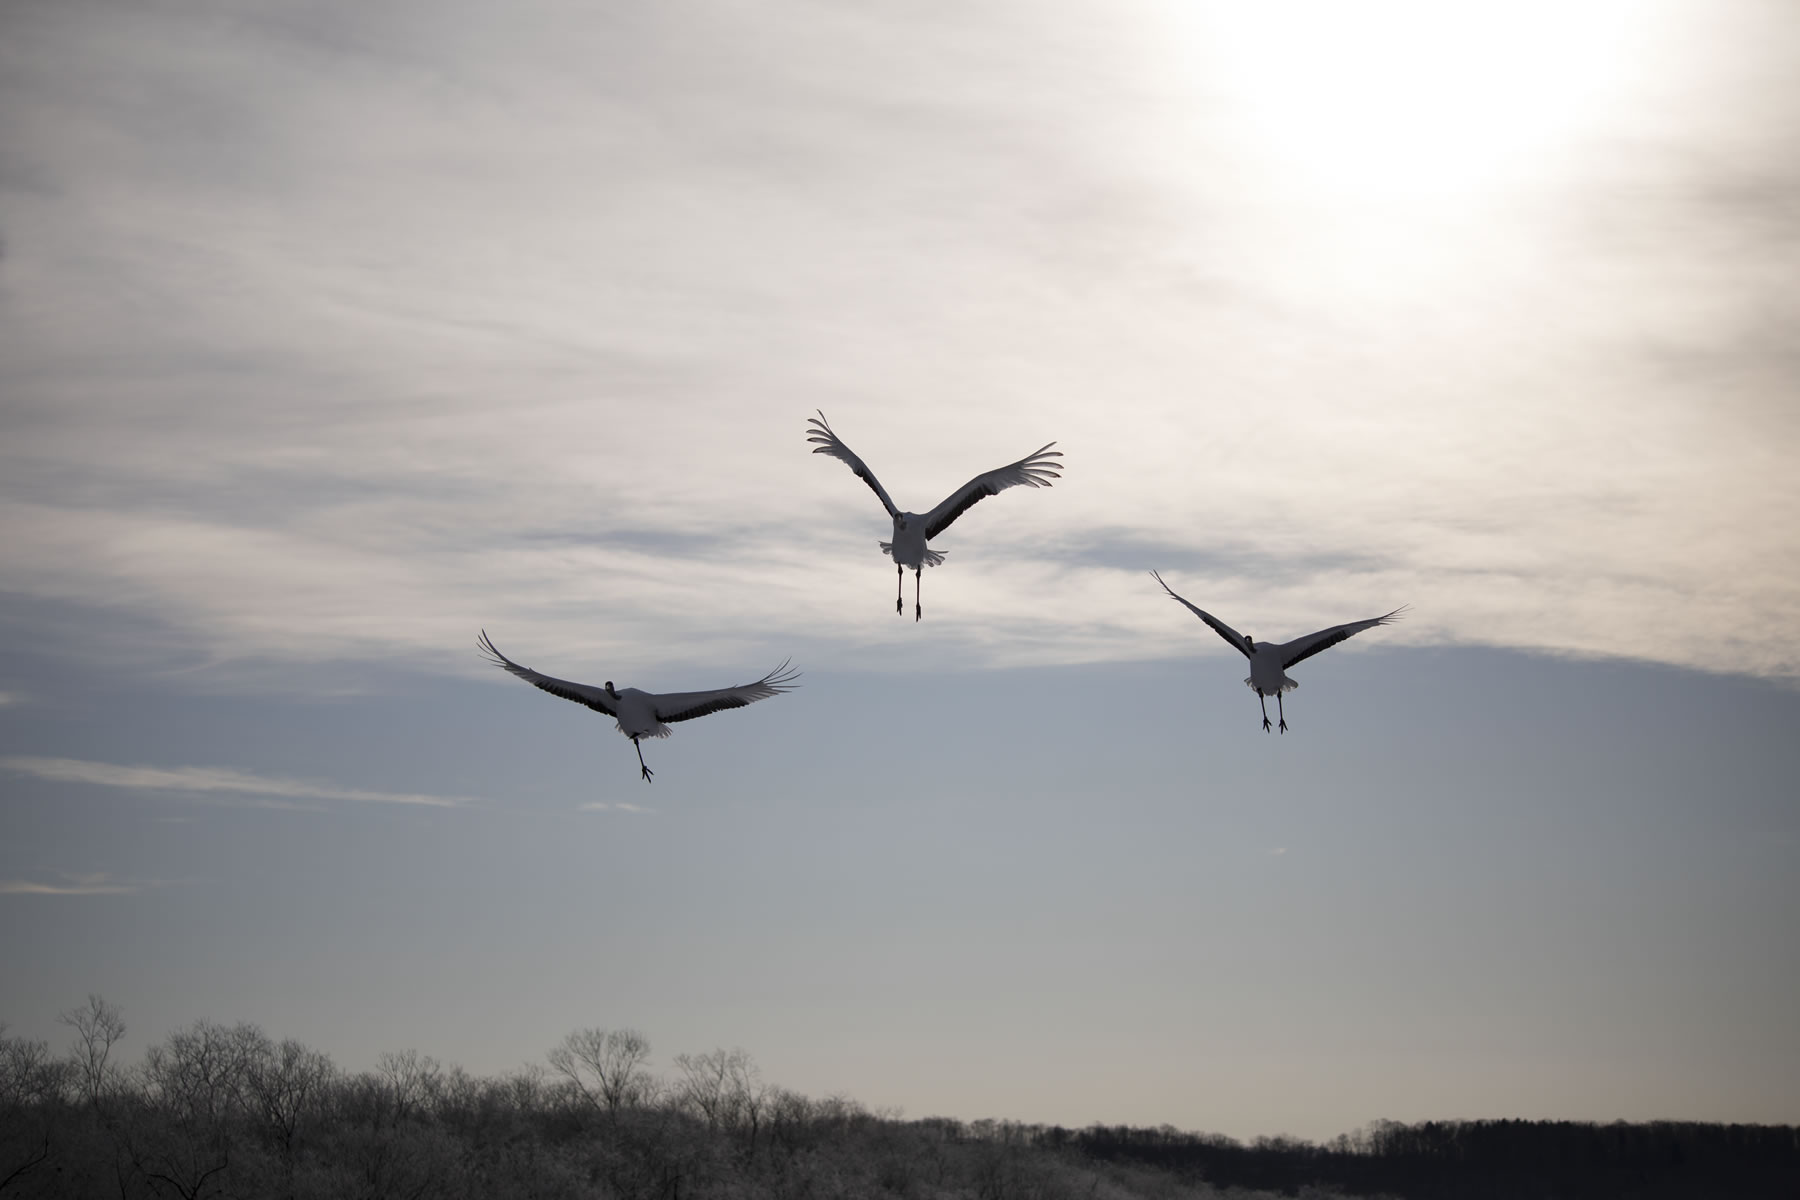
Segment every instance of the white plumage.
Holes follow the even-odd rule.
[[[727,709],[737,708],[793,689],[800,672],[790,669],[786,661],[762,678],[751,683],[710,691],[656,694],[630,688],[615,690],[612,680],[598,687],[548,676],[521,665],[501,654],[483,630],[477,644],[489,662],[545,691],[615,718],[617,729],[631,740],[639,756],[642,778],[649,783],[653,773],[644,763],[638,739],[644,737],[667,738],[671,733],[668,723],[688,720]]]
[[[878,496],[893,521],[893,541],[879,543],[881,550],[895,560],[897,573],[896,613],[903,612],[902,589],[904,569],[911,566],[915,572],[915,621],[923,617],[919,591],[923,567],[941,565],[946,552],[930,549],[926,543],[949,527],[963,512],[985,497],[1014,486],[1049,487],[1061,474],[1049,460],[1062,454],[1051,449],[1055,441],[1020,460],[975,477],[925,515],[900,511],[867,465],[834,434],[819,411],[818,418],[809,418],[808,441],[817,445],[813,453],[825,453],[846,463]]]
[[[1243,681],[1257,693],[1262,710],[1262,725],[1266,732],[1272,727],[1266,713],[1266,695],[1277,696],[1281,732],[1287,732],[1282,695],[1300,685],[1284,673],[1287,668],[1362,631],[1398,620],[1405,606],[1382,616],[1335,626],[1281,644],[1257,643],[1172,591],[1156,571],[1152,575],[1168,594],[1191,611],[1250,661],[1251,674]]]

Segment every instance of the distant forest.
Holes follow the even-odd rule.
[[[938,1200],[1267,1200],[1273,1197],[1387,1196],[1410,1200],[1528,1200],[1800,1197],[1800,1129],[1789,1126],[1478,1121],[1379,1124],[1324,1144],[1264,1137],[1247,1144],[1218,1135],[1100,1125],[1077,1129],[989,1120],[901,1119],[835,1096],[816,1100],[764,1082],[753,1060],[741,1050],[676,1055],[671,1077],[651,1073],[649,1041],[631,1030],[578,1029],[536,1064],[486,1079],[411,1051],[382,1055],[372,1071],[343,1072],[327,1055],[290,1039],[276,1042],[255,1025],[200,1022],[169,1036],[129,1067],[115,1053],[126,1028],[120,1012],[100,997],[61,1015],[72,1034],[66,1051],[0,1031],[0,1200],[22,1197],[216,1200],[477,1200],[832,1200],[855,1197]]]

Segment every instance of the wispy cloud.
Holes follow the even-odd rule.
[[[24,703],[24,698],[23,694],[18,692],[0,691],[0,707],[4,707]]]
[[[74,876],[62,876],[66,883],[45,883],[18,879],[0,880],[0,895],[86,896],[91,895],[118,895],[133,894],[156,885],[152,882],[132,881],[116,881],[104,873]]]
[[[603,802],[590,802],[579,805],[577,811],[588,812],[615,811],[646,814],[653,813],[655,809],[624,802],[609,803]]]
[[[0,324],[0,570],[27,601],[89,615],[65,649],[115,663],[125,618],[180,655],[286,664],[382,660],[474,672],[473,630],[531,627],[539,645],[609,667],[761,658],[770,644],[814,638],[851,666],[894,662],[883,513],[841,465],[807,455],[800,423],[817,402],[905,507],[930,506],[971,476],[1056,437],[1070,469],[1054,491],[985,502],[941,539],[950,561],[925,584],[946,621],[905,667],[1150,658],[1188,637],[1141,572],[1160,565],[1243,628],[1302,631],[1411,600],[1418,617],[1385,638],[1608,654],[1775,675],[1800,673],[1793,288],[1789,103],[1736,108],[1703,91],[1604,109],[1603,153],[1478,210],[1412,214],[1352,203],[1236,160],[1244,98],[1147,47],[1214,41],[1206,31],[1108,21],[1102,34],[1061,6],[985,6],[942,22],[781,6],[756,16],[702,0],[679,16],[500,22],[417,2],[221,24],[202,4],[141,13],[40,4],[0,53],[0,195],[29,234],[8,247],[9,320]],[[1730,137],[1667,118],[1714,113]],[[1084,48],[1075,89],[1063,38]]]
[[[29,756],[0,757],[1,768],[51,781],[135,790],[267,797],[442,807],[456,807],[480,803],[473,798],[367,790],[273,776],[263,776],[227,767],[160,767],[112,764],[73,759]]]

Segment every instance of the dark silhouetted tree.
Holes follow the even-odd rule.
[[[97,1107],[106,1093],[117,1081],[118,1069],[112,1057],[113,1048],[126,1034],[126,1026],[121,1012],[97,994],[89,994],[85,1007],[67,1010],[58,1019],[75,1030],[76,1038],[70,1054],[84,1098],[91,1107]]]
[[[587,1104],[602,1111],[615,1121],[621,1109],[646,1104],[654,1099],[654,1081],[646,1069],[650,1056],[650,1043],[642,1034],[630,1029],[607,1031],[595,1027],[573,1031],[546,1056],[551,1066]]]

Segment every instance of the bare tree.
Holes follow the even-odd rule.
[[[126,1034],[126,1026],[121,1011],[97,994],[89,994],[86,1007],[67,1010],[58,1019],[76,1031],[76,1040],[71,1049],[71,1060],[77,1073],[82,1094],[90,1106],[97,1106],[117,1081],[118,1068],[110,1062],[112,1049]]]
[[[442,1089],[442,1069],[438,1059],[409,1050],[384,1053],[378,1058],[375,1072],[386,1095],[394,1122],[398,1124],[435,1104]]]
[[[655,1092],[654,1080],[644,1068],[650,1057],[650,1042],[642,1034],[629,1029],[609,1031],[591,1027],[567,1034],[561,1045],[551,1050],[547,1056],[550,1065],[591,1105],[604,1111],[615,1121],[620,1110],[648,1102]]]
[[[255,1024],[241,1023],[231,1027],[201,1020],[189,1028],[170,1035],[166,1043],[149,1049],[142,1067],[154,1093],[177,1119],[214,1124],[231,1115],[254,1110],[250,1088],[256,1069],[273,1054],[269,1037]]]
[[[547,1108],[547,1096],[551,1089],[545,1069],[537,1063],[526,1063],[514,1072],[499,1077],[490,1083],[494,1093],[514,1111],[520,1113],[535,1113]]]
[[[279,1148],[284,1171],[292,1176],[301,1125],[319,1106],[325,1086],[335,1077],[336,1070],[328,1055],[311,1049],[293,1039],[287,1039],[253,1064],[248,1083],[248,1090],[257,1114]]]
[[[747,1135],[750,1148],[753,1152],[773,1090],[762,1079],[759,1069],[747,1051],[716,1049],[705,1054],[676,1056],[675,1063],[682,1075],[675,1085],[677,1102],[702,1118],[711,1128],[735,1131]]]
[[[47,1042],[5,1035],[5,1023],[0,1022],[0,1105],[7,1108],[46,1103],[56,1098],[61,1093],[68,1068],[52,1059]]]
[[[65,1094],[66,1080],[72,1068],[52,1058],[47,1042],[6,1036],[4,1023],[0,1023],[0,1194],[21,1181],[50,1158],[59,1099]]]
[[[134,1127],[120,1130],[133,1167],[158,1191],[170,1190],[187,1200],[224,1191],[233,1160],[246,1147],[242,1131],[257,1112],[252,1081],[273,1055],[272,1042],[258,1026],[244,1022],[232,1027],[202,1020],[148,1050],[140,1071],[153,1106],[140,1115],[145,1118]]]

